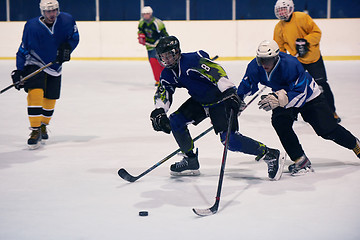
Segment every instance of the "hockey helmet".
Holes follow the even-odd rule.
[[[279,48],[277,43],[273,40],[263,40],[259,45],[256,54],[256,59],[257,63],[259,66],[268,65],[274,65],[277,61],[279,57]]]
[[[42,16],[46,17],[44,15],[44,11],[58,10],[58,15],[60,12],[59,4],[57,0],[41,0],[39,5]]]
[[[178,39],[174,36],[168,36],[160,39],[159,42],[156,47],[156,51],[157,57],[161,65],[167,68],[175,68],[178,64],[178,62],[181,56],[180,44]]]
[[[142,8],[141,13],[142,14],[151,14],[152,16],[153,12],[153,10],[150,6],[146,6]]]
[[[282,20],[287,21],[290,17],[291,15],[294,11],[294,4],[292,0],[278,0],[275,5],[274,9],[275,15],[279,20]]]

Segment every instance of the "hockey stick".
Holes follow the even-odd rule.
[[[13,87],[19,84],[22,84],[23,83],[30,78],[36,75],[42,71],[46,68],[52,65],[54,63],[52,62],[51,62],[46,65],[38,69],[32,73],[26,76],[19,81],[7,87],[0,91],[0,95],[1,94]]]
[[[145,175],[163,163],[169,159],[174,156],[179,152],[181,151],[180,148],[179,148],[164,158],[148,169],[139,175],[137,176],[133,176],[128,173],[124,168],[119,169],[118,174],[120,177],[127,181],[132,182],[133,182]],[[206,130],[193,139],[194,142],[199,139],[205,135],[213,129],[213,127],[211,127]]]
[[[145,171],[139,175],[137,176],[133,176],[127,172],[124,168],[119,169],[118,171],[118,175],[125,180],[129,182],[134,182],[140,178],[147,174],[154,169],[165,162],[166,161],[177,154],[177,153],[181,151],[180,148],[179,148],[161,160]],[[195,142],[196,141],[205,135],[209,132],[213,130],[213,126],[211,126],[192,140]],[[265,90],[266,86],[265,85],[246,105],[243,110],[244,110]]]
[[[219,178],[217,192],[216,196],[216,200],[213,206],[207,209],[198,209],[192,208],[193,212],[199,216],[207,216],[215,214],[218,210],[219,205],[220,201],[220,197],[222,188],[223,176],[224,176],[225,166],[228,149],[229,141],[229,137],[232,125],[233,117],[234,117],[233,110],[231,110],[228,125],[228,127],[226,135],[224,147],[222,160]]]

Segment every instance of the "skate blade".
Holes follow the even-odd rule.
[[[291,173],[291,176],[297,177],[295,176],[300,176],[304,175],[308,173],[314,172],[316,171],[312,168],[305,168],[307,169],[302,169],[295,173]]]
[[[280,179],[282,175],[284,166],[286,159],[287,154],[285,153],[280,153],[279,160],[279,167],[277,173],[274,178],[273,178],[269,180],[276,181],[280,180]]]
[[[37,144],[33,144],[29,145],[28,143],[28,148],[29,150],[33,150],[38,149],[41,145],[41,144],[39,141]]]
[[[48,141],[48,139],[42,139],[41,142],[42,145],[46,145],[46,144]]]
[[[178,172],[170,171],[170,175],[175,176],[196,176],[200,175],[200,171],[198,170],[185,170],[181,172]]]

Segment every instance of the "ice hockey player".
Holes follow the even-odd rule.
[[[218,64],[210,60],[208,54],[202,50],[195,52],[185,53],[181,53],[179,41],[175,36],[161,38],[157,46],[156,50],[159,60],[165,68],[162,72],[160,80],[160,84],[154,96],[155,108],[152,112],[150,117],[154,130],[161,131],[170,134],[171,132],[184,155],[182,161],[172,164],[170,168],[172,175],[199,175],[198,151],[194,151],[194,143],[187,126],[189,124],[197,125],[209,116],[216,134],[220,134],[220,140],[224,143],[227,129],[229,114],[231,108],[237,114],[239,110],[244,109],[245,104],[241,101],[236,93],[236,87],[232,81],[230,81],[224,69]],[[268,177],[273,180],[278,180],[281,176],[285,158],[278,149],[272,149],[257,141],[243,135],[238,132],[238,121],[236,116],[232,124],[232,128],[229,139],[229,150],[241,152],[256,156],[256,160],[264,160],[268,166]],[[174,93],[176,88],[187,88],[190,98],[186,101],[168,118],[167,113],[172,103]]]
[[[70,54],[76,47],[79,41],[79,36],[77,26],[72,16],[68,13],[60,12],[59,3],[55,0],[40,0],[40,6],[41,16],[27,21],[24,28],[21,44],[16,55],[16,69],[11,73],[14,84],[22,78],[53,61],[55,63],[42,72],[29,79],[22,85],[15,85],[17,89],[23,88],[28,93],[27,97],[28,107],[27,107],[31,133],[28,142],[29,149],[35,149],[39,147],[41,140],[47,140],[48,136],[46,127],[49,123],[54,111],[56,99],[60,98],[62,63],[70,60]]]
[[[155,81],[155,87],[159,84],[160,75],[164,67],[160,65],[158,61],[157,61],[155,48],[161,37],[168,36],[164,23],[159,19],[153,16],[153,9],[149,6],[144,6],[141,12],[142,16],[139,22],[138,27],[138,39],[139,43],[145,46],[147,50],[148,54],[148,59],[150,63],[153,73]]]
[[[341,120],[336,112],[334,97],[330,87],[327,81],[327,77],[323,59],[321,55],[320,48],[321,31],[311,17],[307,14],[303,12],[294,12],[294,4],[292,0],[278,0],[275,5],[274,11],[277,18],[280,20],[275,27],[273,39],[277,42],[281,51],[286,53],[288,51],[292,56],[296,56],[306,70],[311,74],[315,81],[319,86],[325,97],[335,118],[336,118],[339,123]]]
[[[244,76],[238,88],[238,94],[241,99],[253,94],[258,90],[258,83],[268,86],[272,89],[272,93],[262,96],[259,103],[260,109],[267,111],[272,110],[272,124],[284,148],[294,163],[289,166],[289,170],[293,176],[300,175],[312,171],[311,163],[300,144],[297,136],[292,127],[296,116],[299,112],[305,121],[309,123],[318,135],[327,140],[331,140],[344,147],[354,151],[356,155],[360,158],[360,144],[359,140],[337,122],[333,117],[332,112],[318,86],[309,73],[305,71],[301,63],[294,57],[288,54],[281,52],[277,44],[274,40],[265,40],[258,46],[256,57],[248,65]]]

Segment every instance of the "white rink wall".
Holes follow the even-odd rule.
[[[246,58],[253,57],[257,46],[263,39],[271,39],[273,35],[273,29],[278,20],[242,20],[238,21],[164,21],[169,34],[177,36],[179,38],[183,52],[199,50],[200,49],[206,50],[212,56],[216,55],[227,58]],[[109,59],[126,59],[133,58],[138,59],[147,57],[145,49],[142,45],[138,44],[137,37],[137,21],[127,21],[125,22],[116,21],[112,22],[77,22],[80,34],[80,43],[72,57],[75,58],[96,59],[100,58]],[[323,56],[328,57],[349,57],[353,59],[360,59],[360,31],[356,30],[360,28],[360,19],[314,19],[322,31],[321,48]],[[0,39],[0,59],[14,58],[20,43],[23,29],[25,22],[0,22],[0,31],[3,33]]]

